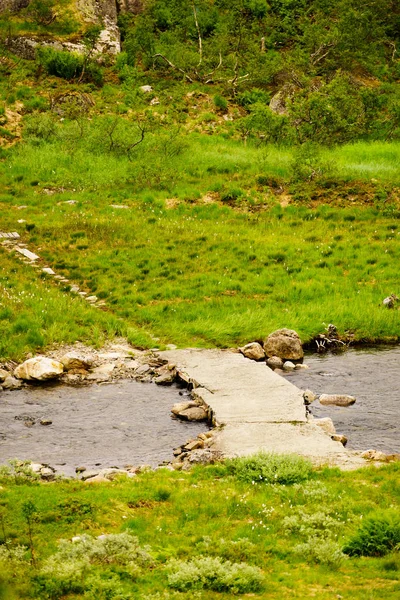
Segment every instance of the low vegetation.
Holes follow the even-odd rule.
[[[274,468],[279,476],[271,482],[264,478],[255,485],[240,478],[231,468],[236,462],[196,468],[191,472],[148,471],[132,479],[118,478],[107,484],[90,484],[72,480],[48,484],[39,483],[24,466],[14,462],[12,475],[2,470],[0,497],[0,599],[9,600],[26,598],[116,600],[154,600],[196,598],[233,598],[248,594],[279,599],[308,598],[317,591],[321,599],[350,595],[356,600],[368,597],[379,599],[396,598],[400,590],[398,543],[398,485],[399,465],[395,463],[378,469],[372,467],[349,473],[333,469],[313,470],[294,457],[258,457],[237,460],[237,468],[253,470],[255,463]]]

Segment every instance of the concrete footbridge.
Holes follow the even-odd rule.
[[[329,464],[351,469],[365,465],[365,461],[357,453],[346,450],[340,442],[334,441],[307,413],[302,391],[266,366],[265,362],[255,362],[244,357],[241,353],[229,350],[217,350],[186,349],[160,352],[161,357],[176,365],[178,375],[185,381],[193,386],[192,397],[205,405],[212,414],[216,427],[213,448],[227,457],[250,455],[261,450],[268,452],[297,454],[311,459],[314,464]]]

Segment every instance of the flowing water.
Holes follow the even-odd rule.
[[[307,370],[295,371],[286,376],[292,383],[303,389],[309,389],[318,395],[323,393],[334,394],[348,394],[356,397],[356,403],[348,407],[322,406],[317,400],[309,407],[314,417],[331,417],[338,432],[348,436],[348,448],[362,450],[372,448],[389,453],[400,453],[400,346],[381,349],[350,349],[341,354],[307,355],[303,361],[311,368]]]
[[[0,464],[5,464],[9,459],[18,458],[49,464],[59,473],[75,475],[75,467],[84,466],[89,469],[116,466],[149,464],[155,466],[174,457],[171,450],[208,429],[206,423],[189,423],[173,418],[170,411],[173,404],[183,400],[180,390],[174,386],[169,388],[132,381],[125,381],[108,385],[93,385],[82,387],[71,387],[63,385],[33,386],[16,391],[0,393]],[[51,424],[41,425],[40,420],[50,420]]]

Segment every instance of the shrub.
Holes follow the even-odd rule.
[[[48,74],[60,77],[68,80],[72,79],[81,73],[83,66],[83,57],[80,55],[65,51],[59,51],[49,48],[38,48],[37,53],[39,62],[46,70]]]
[[[286,516],[283,520],[283,528],[291,533],[297,533],[305,535],[321,536],[326,534],[327,531],[334,530],[340,526],[340,522],[329,515],[322,511],[318,511],[308,515],[304,510],[299,509],[296,514]]]
[[[257,592],[262,588],[263,582],[263,576],[259,568],[242,563],[233,563],[224,560],[218,557],[198,557],[188,561],[180,561],[174,560],[169,563],[168,568],[171,571],[168,576],[168,585],[173,588],[183,591],[191,589],[207,589],[220,592],[245,593]]]
[[[271,453],[267,453],[262,451],[252,456],[238,458],[228,461],[228,468],[239,480],[254,484],[258,483],[285,484],[294,484],[308,479],[312,472],[312,466],[311,462],[303,458],[293,455],[282,455]]]
[[[311,536],[307,542],[295,546],[294,551],[298,555],[305,557],[308,562],[313,562],[327,566],[333,569],[338,569],[346,558],[338,543],[330,539],[322,539],[316,536]]]
[[[343,552],[351,556],[383,556],[393,550],[400,548],[400,516],[390,513],[370,517],[364,521],[360,528],[344,547]]]
[[[226,99],[218,94],[214,96],[214,104],[217,110],[224,112],[226,111],[228,107],[228,103]]]

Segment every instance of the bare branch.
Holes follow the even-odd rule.
[[[321,44],[319,48],[313,53],[310,56],[311,62],[313,66],[314,66],[320,62],[328,55],[331,50],[331,48],[335,46],[335,45],[332,41],[331,43],[325,44]]]
[[[183,74],[187,80],[191,83],[193,83],[193,79],[182,69],[173,64],[172,62],[163,55],[159,53],[158,53],[153,56],[153,65],[154,63],[156,58],[160,58],[164,60],[173,70],[177,70]]]
[[[139,129],[141,134],[140,139],[128,146],[126,150],[129,158],[131,161],[131,151],[137,146],[142,143],[145,137],[146,129],[146,128],[139,123],[137,123],[137,125]]]
[[[222,54],[220,50],[219,55],[219,62],[215,69],[206,75],[206,79],[207,78],[205,82],[206,84],[211,83],[213,83],[213,81],[212,77],[217,70],[222,66]]]
[[[197,13],[196,8],[194,2],[192,2],[192,6],[195,23],[198,36],[198,46],[199,58],[199,62],[197,66],[199,68],[202,63],[203,56],[202,45],[202,41],[200,29],[197,17]]]

